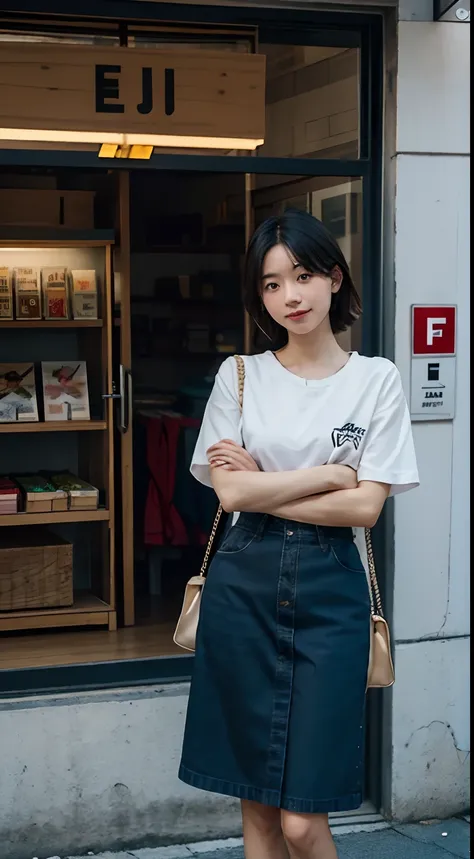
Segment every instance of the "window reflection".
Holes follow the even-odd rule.
[[[258,50],[267,56],[266,127],[265,143],[258,151],[258,155],[272,157],[356,158],[359,154],[359,48],[352,48],[261,44]]]
[[[339,177],[324,177],[257,175],[254,179],[254,189],[252,193],[254,223],[256,227],[269,216],[282,214],[287,208],[298,208],[309,212],[322,221],[338,242],[350,268],[354,284],[362,295],[362,180]],[[337,336],[341,346],[346,349],[360,351],[362,343],[362,323],[360,319],[352,328]],[[264,344],[259,341],[257,333],[256,340],[258,348],[264,348]]]

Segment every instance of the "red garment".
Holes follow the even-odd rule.
[[[179,434],[184,427],[198,427],[200,422],[196,419],[179,416],[162,416],[155,418],[147,418],[147,462],[151,477],[149,484],[145,511],[144,532],[145,545],[158,545],[185,546],[190,543],[186,527],[173,502]]]

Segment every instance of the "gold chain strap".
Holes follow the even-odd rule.
[[[219,503],[219,505],[205,552],[200,572],[200,577],[205,577],[210,555],[217,531],[220,520],[222,516],[223,510],[222,506]],[[238,385],[238,398],[240,410],[242,414],[245,377],[245,365],[243,359],[239,354],[234,356],[237,365]]]
[[[209,558],[212,548],[217,531],[218,526],[223,512],[223,509],[221,505],[219,505],[208,542],[206,550],[200,572],[200,576],[204,577],[207,569]]]
[[[366,528],[365,530],[365,534],[370,582],[370,587],[369,591],[370,597],[371,613],[373,616],[376,612],[378,616],[383,617],[382,603],[376,573],[375,563],[372,540],[370,529]],[[375,605],[374,602],[374,595],[375,597]]]

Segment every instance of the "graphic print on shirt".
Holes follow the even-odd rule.
[[[334,428],[331,436],[334,447],[337,448],[341,447],[347,442],[352,442],[356,451],[357,451],[366,432],[366,429],[357,426],[353,423],[349,422],[340,428]]]

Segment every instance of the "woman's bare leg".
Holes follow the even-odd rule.
[[[283,834],[289,850],[290,859],[337,859],[337,853],[328,822],[328,816],[324,814],[306,814],[281,811],[281,823]]]
[[[241,804],[242,808],[245,859],[289,859],[289,853],[283,835],[281,827],[281,816],[280,809],[264,805],[253,801],[243,800]]]

